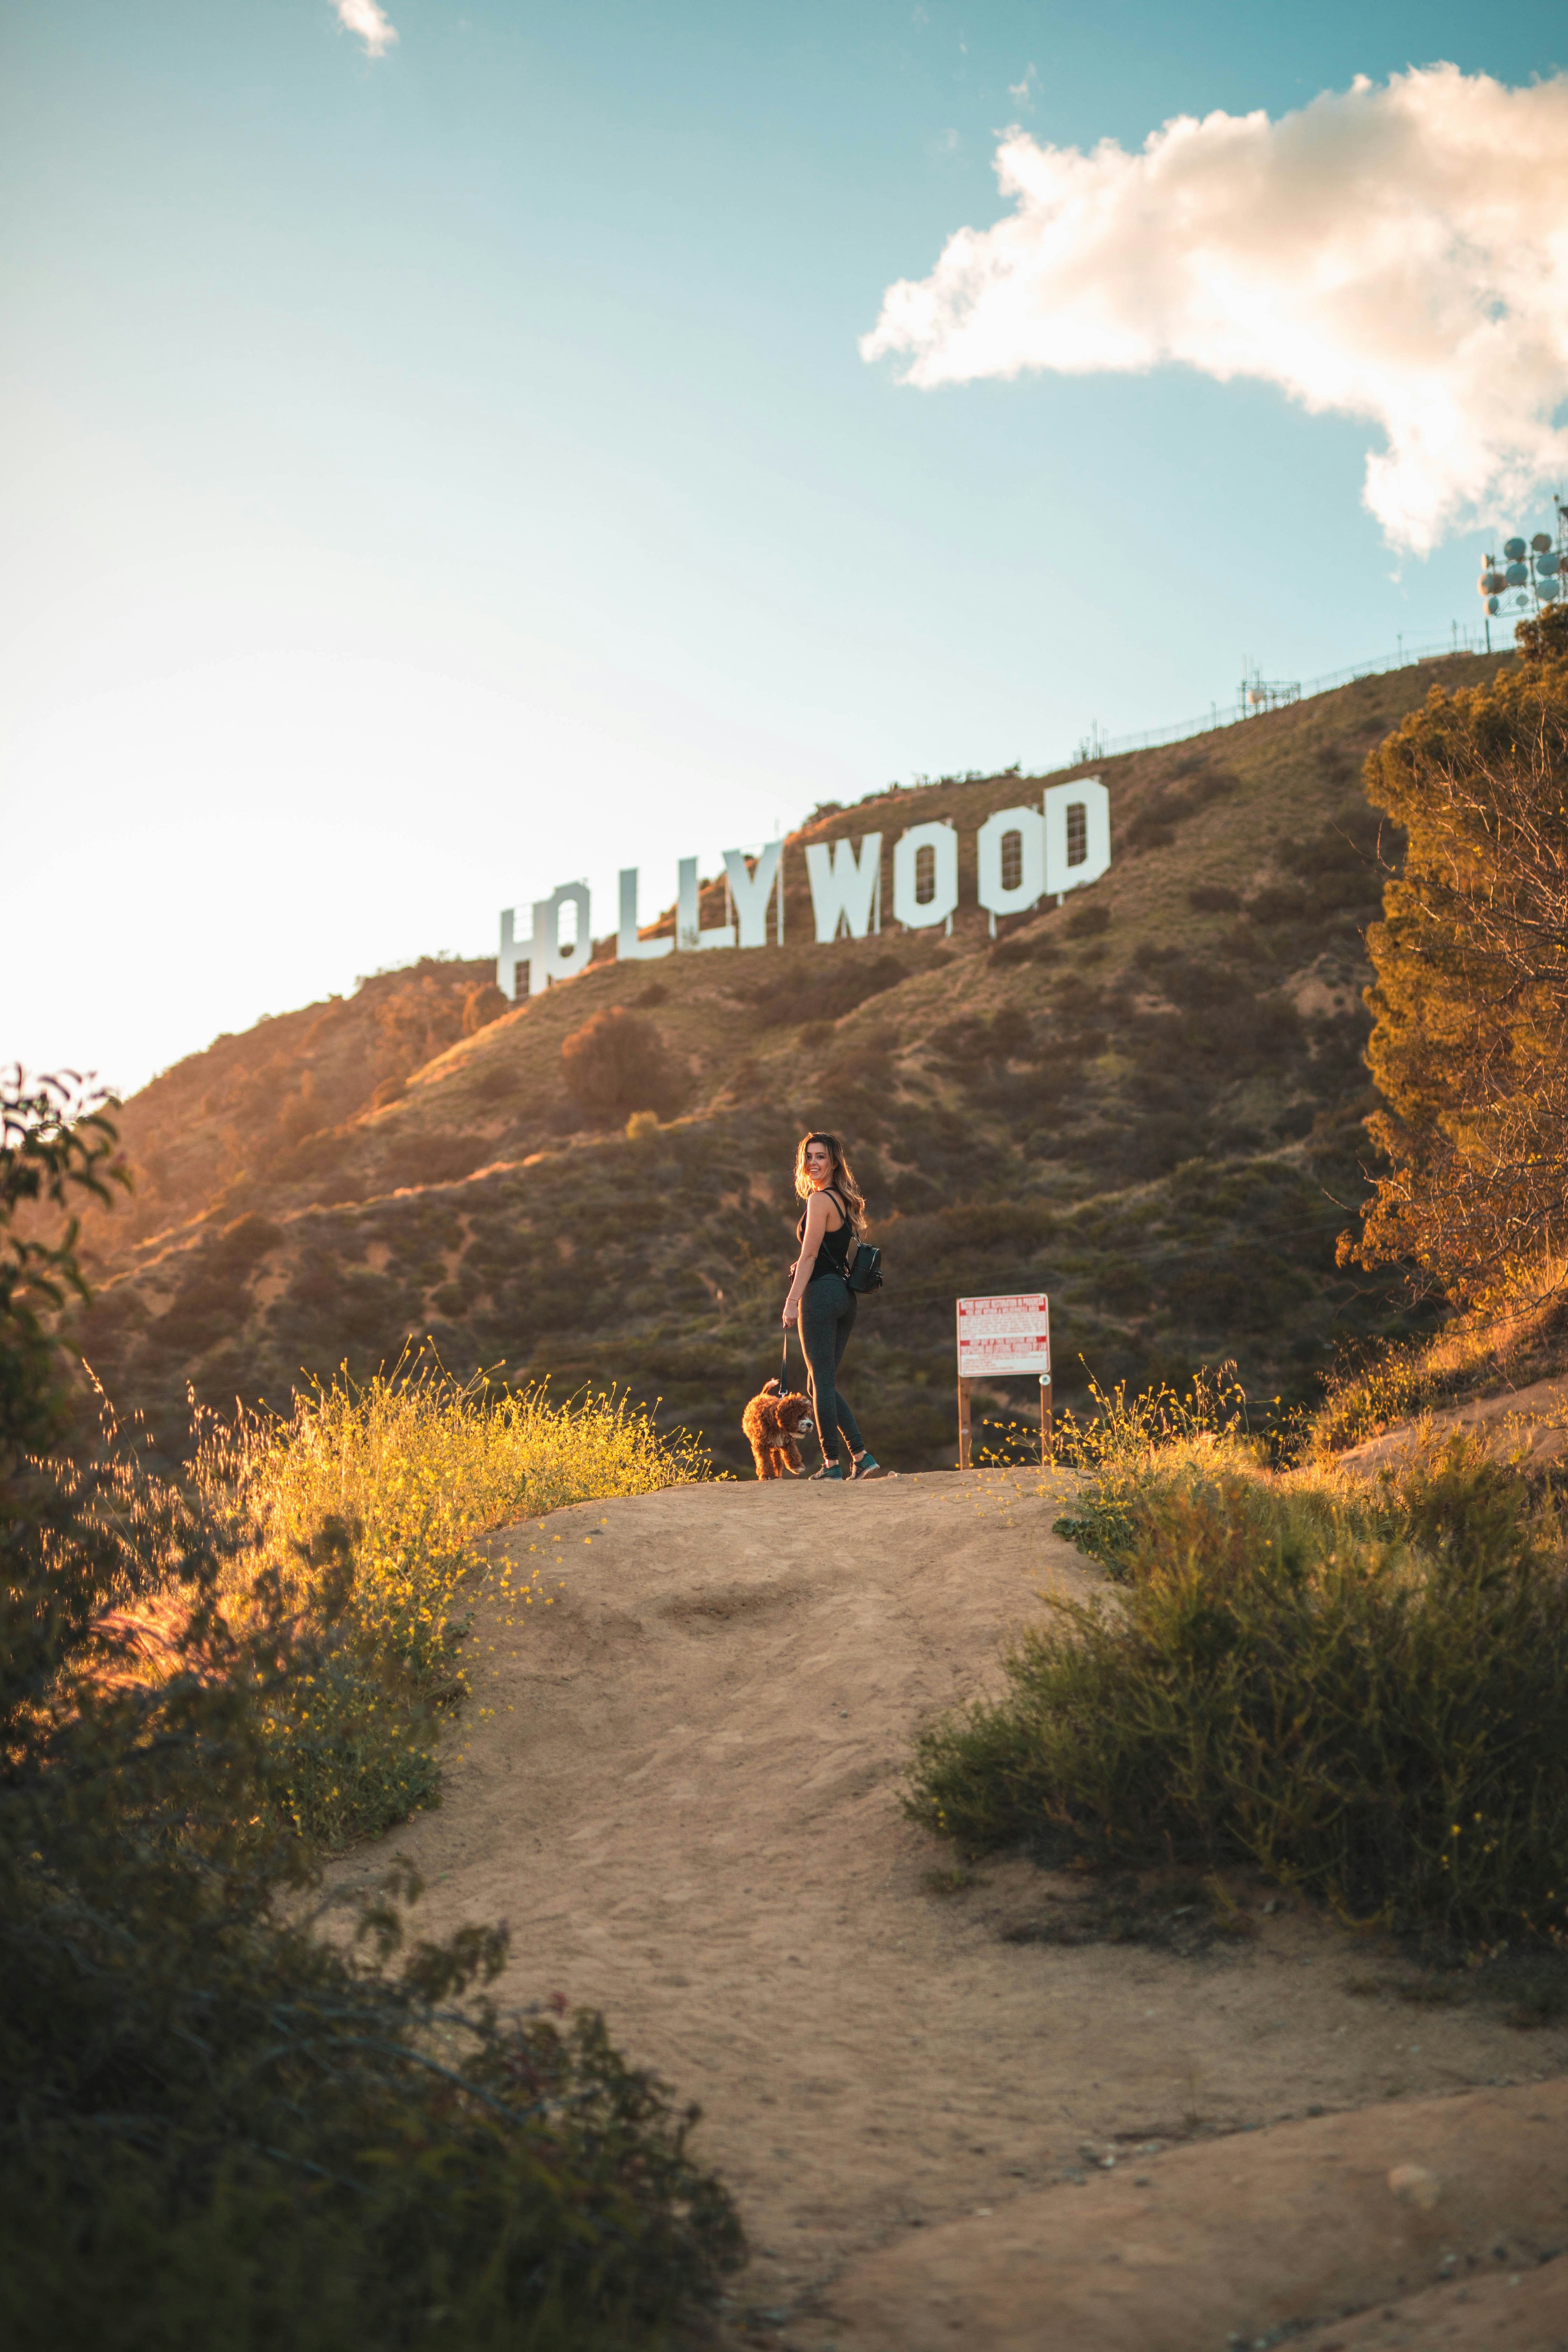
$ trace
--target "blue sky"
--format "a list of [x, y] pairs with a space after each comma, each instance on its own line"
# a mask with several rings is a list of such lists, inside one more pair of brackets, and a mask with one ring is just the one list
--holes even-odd
[[615, 866], [640, 863], [645, 908], [673, 898], [675, 858], [762, 839], [813, 805], [919, 772], [1063, 761], [1093, 719], [1115, 734], [1230, 699], [1246, 655], [1271, 676], [1308, 677], [1473, 619], [1481, 527], [1453, 528], [1426, 557], [1392, 550], [1361, 495], [1374, 423], [1303, 409], [1277, 386], [1179, 367], [910, 386], [858, 351], [893, 280], [926, 278], [952, 231], [1002, 218], [993, 158], [1007, 124], [1058, 147], [1141, 142], [1177, 113], [1291, 113], [1321, 93], [1442, 58], [1521, 89], [1568, 54], [1560, 9], [1047, 5], [613, 5], [385, 0], [397, 43], [373, 58], [324, 0], [87, 0], [0, 16], [5, 478], [0, 533], [0, 748], [12, 884], [0, 948], [1, 1055], [92, 1068], [127, 1087], [212, 1036], [428, 950], [490, 950], [497, 908], [587, 873], [605, 930]]

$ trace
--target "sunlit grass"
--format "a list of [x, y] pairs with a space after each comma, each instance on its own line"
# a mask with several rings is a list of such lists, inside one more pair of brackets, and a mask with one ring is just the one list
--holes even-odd
[[247, 1531], [245, 1548], [227, 1571], [228, 1606], [243, 1611], [260, 1580], [277, 1582], [300, 1617], [333, 1625], [325, 1661], [268, 1728], [290, 1751], [284, 1777], [295, 1824], [315, 1842], [332, 1843], [384, 1828], [437, 1796], [440, 1717], [468, 1695], [461, 1644], [473, 1609], [492, 1574], [522, 1606], [546, 1597], [489, 1567], [480, 1539], [497, 1527], [588, 1500], [645, 1493], [712, 1475], [705, 1448], [683, 1433], [661, 1436], [647, 1411], [615, 1395], [590, 1394], [555, 1404], [542, 1386], [513, 1392], [480, 1378], [458, 1384], [436, 1367], [406, 1364], [359, 1384], [345, 1375], [297, 1396], [289, 1415], [251, 1412], [205, 1424], [194, 1471], [205, 1499]]

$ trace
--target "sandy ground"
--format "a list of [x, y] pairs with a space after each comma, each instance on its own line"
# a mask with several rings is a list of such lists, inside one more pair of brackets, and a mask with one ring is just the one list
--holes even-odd
[[[1415, 2162], [1468, 2088], [1543, 2083], [1568, 2066], [1568, 2032], [1515, 2032], [1492, 2010], [1416, 2008], [1388, 1990], [1412, 1974], [1396, 1957], [1256, 1887], [1252, 1939], [1186, 1958], [1140, 1946], [1008, 1941], [1077, 1897], [1077, 1885], [1007, 1861], [944, 1893], [954, 1856], [900, 1814], [899, 1782], [914, 1728], [950, 1703], [996, 1683], [999, 1642], [1050, 1593], [1085, 1594], [1098, 1580], [1049, 1529], [1067, 1484], [1030, 1473], [940, 1473], [862, 1486], [732, 1484], [588, 1506], [505, 1532], [496, 1559], [542, 1575], [549, 1604], [487, 1603], [475, 1633], [476, 1696], [453, 1748], [444, 1804], [342, 1866], [341, 1881], [372, 1878], [397, 1850], [426, 1875], [425, 1928], [502, 1918], [512, 1931], [503, 2000], [565, 1999], [604, 2010], [620, 2045], [704, 2109], [698, 2144], [739, 2197], [754, 2257], [735, 2288], [730, 2330], [794, 2347], [916, 2347], [910, 2313], [942, 2308], [942, 2343], [977, 2346], [1223, 2347], [1254, 2323], [1253, 2287], [1175, 2315], [1157, 2260], [1146, 2284], [1161, 2327], [1098, 2333], [1086, 2304], [1065, 2336], [1049, 2324], [1042, 2272], [1015, 2259], [1013, 2319], [994, 2304], [998, 2227], [1015, 2249], [1088, 2231], [1091, 2206], [1124, 2180], [1177, 2179], [1228, 2213], [1237, 2250], [1258, 2245], [1258, 2218], [1222, 2185], [1255, 2166], [1260, 2128], [1328, 2180], [1317, 2140], [1350, 2110], [1394, 2101], [1396, 2129], [1341, 2165], [1314, 2210], [1324, 2223], [1363, 2200], [1361, 2181]], [[1524, 2132], [1542, 2180], [1559, 2184], [1506, 2247], [1485, 2196], [1450, 2193], [1439, 2214], [1455, 2243], [1416, 2249], [1387, 2231], [1333, 2309], [1386, 2302], [1385, 2335], [1333, 2336], [1347, 2347], [1479, 2342], [1527, 2352], [1568, 2346], [1568, 2264], [1533, 2265], [1567, 2245], [1568, 2107], [1535, 2101], [1474, 2121], [1476, 2147]], [[1445, 2334], [1475, 2268], [1509, 2262], [1504, 2333]], [[1408, 2322], [1400, 2297], [1439, 2296], [1447, 2317]], [[1555, 2280], [1534, 2334], [1512, 2321]]]

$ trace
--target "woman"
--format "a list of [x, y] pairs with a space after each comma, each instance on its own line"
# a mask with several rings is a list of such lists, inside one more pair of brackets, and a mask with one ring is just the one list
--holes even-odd
[[842, 1432], [851, 1449], [851, 1478], [888, 1475], [864, 1446], [851, 1407], [837, 1388], [837, 1369], [855, 1322], [858, 1300], [846, 1277], [850, 1243], [860, 1236], [866, 1205], [847, 1167], [841, 1138], [829, 1132], [813, 1132], [800, 1142], [795, 1175], [795, 1192], [807, 1204], [796, 1230], [801, 1249], [782, 1313], [785, 1329], [798, 1318], [802, 1348], [807, 1364], [814, 1418], [825, 1461], [815, 1478], [843, 1479], [837, 1454], [837, 1433]]

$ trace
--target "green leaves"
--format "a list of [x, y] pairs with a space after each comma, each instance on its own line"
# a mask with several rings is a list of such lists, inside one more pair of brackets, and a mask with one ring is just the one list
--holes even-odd
[[65, 1409], [58, 1363], [42, 1318], [72, 1294], [84, 1300], [89, 1296], [75, 1255], [79, 1227], [71, 1205], [82, 1194], [107, 1202], [114, 1186], [129, 1187], [129, 1174], [116, 1156], [117, 1130], [104, 1106], [110, 1098], [101, 1091], [84, 1091], [73, 1074], [26, 1080], [18, 1067], [0, 1080], [0, 1480], [15, 1471], [17, 1450], [41, 1444], [59, 1428]]
[[1447, 696], [1436, 689], [1367, 761], [1367, 794], [1408, 830], [1404, 869], [1386, 880], [1383, 920], [1367, 933], [1375, 971], [1369, 1063], [1384, 1105], [1369, 1125], [1388, 1162], [1359, 1235], [1342, 1238], [1341, 1257], [1368, 1265], [1410, 1259], [1428, 1286], [1460, 1302], [1492, 1305], [1537, 1279], [1551, 1288], [1568, 1233], [1568, 833], [1563, 812], [1568, 772], [1568, 610], [1555, 606], [1519, 634], [1521, 662], [1481, 687]]

